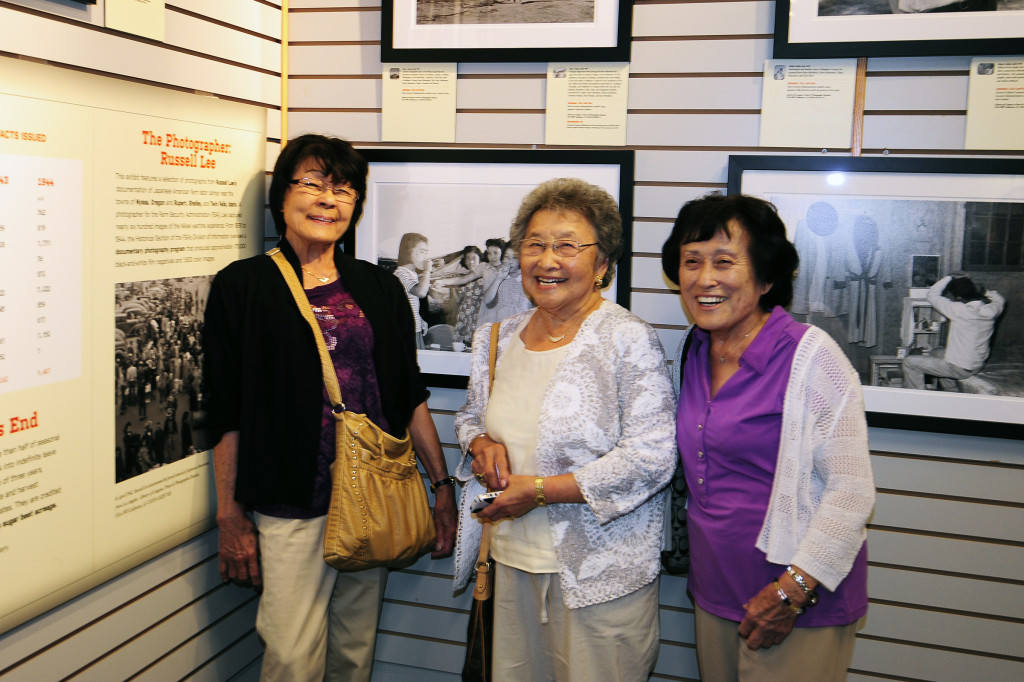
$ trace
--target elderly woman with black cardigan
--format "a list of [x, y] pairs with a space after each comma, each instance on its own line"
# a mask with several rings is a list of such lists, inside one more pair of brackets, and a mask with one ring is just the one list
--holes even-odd
[[[272, 258], [260, 255], [230, 264], [216, 276], [210, 291], [205, 324], [205, 379], [209, 394], [208, 426], [213, 439], [222, 579], [263, 588], [256, 627], [265, 645], [262, 680], [369, 680], [379, 611], [386, 579], [385, 568], [340, 574], [322, 560], [322, 541], [331, 488], [330, 466], [335, 456], [334, 422], [323, 386], [321, 366], [313, 335]], [[270, 190], [271, 211], [283, 238], [278, 245], [302, 283], [327, 345], [348, 409], [363, 413], [398, 438], [410, 433], [417, 453], [436, 491], [435, 522], [439, 533], [435, 557], [450, 553], [454, 540], [454, 496], [416, 362], [413, 319], [406, 295], [396, 278], [376, 266], [343, 254], [336, 243], [358, 219], [366, 186], [367, 163], [346, 141], [307, 134], [288, 143], [277, 161]]]

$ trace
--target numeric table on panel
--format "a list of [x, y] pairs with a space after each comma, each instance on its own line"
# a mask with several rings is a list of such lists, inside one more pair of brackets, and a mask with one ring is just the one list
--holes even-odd
[[81, 374], [82, 306], [83, 297], [82, 260], [82, 162], [78, 160], [0, 154], [0, 393], [11, 392], [77, 377]]

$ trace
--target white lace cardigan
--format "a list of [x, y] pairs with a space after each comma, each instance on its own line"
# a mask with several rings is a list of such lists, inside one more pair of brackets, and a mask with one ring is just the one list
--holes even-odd
[[[833, 592], [847, 575], [866, 538], [866, 523], [874, 506], [875, 490], [870, 460], [862, 391], [859, 377], [840, 348], [826, 332], [812, 325], [801, 339], [796, 349], [784, 398], [779, 450], [770, 499], [756, 545], [772, 564], [797, 565]], [[674, 364], [674, 385], [678, 386], [678, 364]]]
[[[653, 328], [621, 306], [606, 301], [585, 320], [547, 386], [543, 390], [536, 455], [538, 472], [542, 477], [572, 472], [587, 504], [552, 504], [546, 507], [566, 605], [573, 609], [604, 602], [630, 593], [654, 581], [660, 570], [665, 490], [676, 464], [675, 423], [675, 399], [663, 350]], [[483, 325], [474, 335], [472, 372], [466, 402], [455, 418], [455, 429], [464, 452], [473, 438], [485, 431], [483, 424], [488, 402], [490, 325]], [[460, 505], [459, 533], [455, 556], [455, 589], [462, 589], [471, 577], [480, 542], [480, 523], [469, 515], [468, 502], [484, 490], [471, 474], [471, 457], [464, 455], [455, 473], [465, 484]], [[502, 320], [498, 344], [498, 363], [515, 330], [534, 310]]]

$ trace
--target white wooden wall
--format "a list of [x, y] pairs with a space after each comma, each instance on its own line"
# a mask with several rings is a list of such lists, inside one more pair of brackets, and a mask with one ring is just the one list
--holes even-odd
[[[851, 666], [851, 679], [948, 680], [1024, 680], [1024, 446], [1020, 441], [871, 429], [879, 501], [869, 532], [871, 608]], [[778, 150], [757, 146], [762, 62], [771, 54], [773, 2], [636, 0], [627, 143], [637, 151], [632, 308], [657, 327], [667, 348], [675, 348], [682, 316], [679, 302], [661, 277], [656, 255], [682, 202], [724, 186], [729, 153], [817, 153], [821, 150]], [[260, 646], [251, 629], [255, 603], [247, 591], [218, 585], [215, 535], [209, 533], [0, 638], [0, 678], [34, 680], [65, 678], [125, 679], [139, 673], [152, 679], [254, 679]], [[252, 102], [268, 108], [268, 166], [277, 154], [280, 3], [257, 0], [168, 0], [166, 45], [140, 40], [78, 21], [68, 23], [20, 6], [54, 5], [43, 0], [0, 1], [0, 51]], [[394, 146], [380, 142], [380, 13], [378, 0], [291, 0], [289, 17], [289, 136], [313, 131], [343, 136], [358, 146]], [[969, 57], [869, 59], [864, 155], [950, 155], [962, 153]], [[423, 561], [391, 577], [379, 629], [375, 680], [456, 680], [461, 666], [468, 596], [451, 596], [451, 561]], [[459, 64], [457, 147], [543, 148], [544, 64]], [[683, 579], [662, 579], [662, 646], [655, 679], [698, 679], [690, 608]], [[430, 401], [451, 470], [458, 456], [451, 418], [464, 399], [461, 390], [436, 389]]]

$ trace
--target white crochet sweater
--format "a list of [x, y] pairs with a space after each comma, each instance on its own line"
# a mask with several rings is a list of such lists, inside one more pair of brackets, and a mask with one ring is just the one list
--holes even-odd
[[[661, 343], [651, 326], [617, 304], [606, 301], [584, 321], [547, 386], [536, 389], [543, 392], [536, 455], [538, 472], [542, 477], [573, 472], [586, 504], [553, 504], [546, 507], [566, 605], [572, 609], [605, 602], [630, 593], [650, 583], [659, 575], [666, 485], [671, 478], [676, 460], [674, 395]], [[490, 325], [482, 325], [473, 338], [473, 364], [466, 402], [456, 415], [455, 426], [463, 451], [483, 429], [488, 402]], [[464, 455], [455, 475], [466, 483], [460, 505], [459, 534], [455, 557], [455, 589], [462, 589], [471, 577], [480, 542], [480, 524], [468, 514], [468, 501], [484, 490], [471, 474], [471, 458]], [[536, 311], [530, 311], [502, 320], [498, 343], [498, 363], [518, 325]]]
[[[766, 553], [769, 563], [796, 565], [814, 577], [826, 588], [834, 591], [849, 572], [866, 538], [866, 523], [874, 507], [875, 494], [860, 379], [839, 347], [826, 332], [812, 325], [803, 336], [796, 350], [784, 399], [779, 449], [771, 496], [756, 547]], [[679, 362], [675, 362], [674, 371], [677, 386]]]

